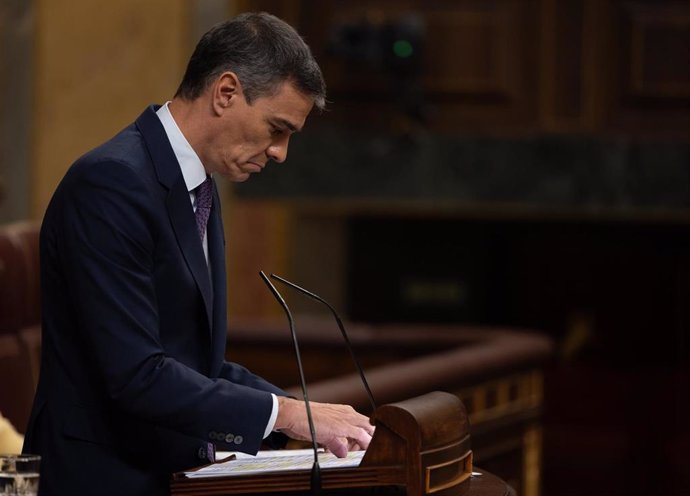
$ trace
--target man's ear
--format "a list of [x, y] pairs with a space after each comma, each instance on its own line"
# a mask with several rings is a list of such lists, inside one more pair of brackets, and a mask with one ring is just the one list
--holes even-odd
[[239, 99], [237, 98], [243, 98], [241, 84], [236, 74], [230, 71], [226, 71], [217, 78], [212, 91], [212, 104], [214, 112], [218, 115], [221, 115]]

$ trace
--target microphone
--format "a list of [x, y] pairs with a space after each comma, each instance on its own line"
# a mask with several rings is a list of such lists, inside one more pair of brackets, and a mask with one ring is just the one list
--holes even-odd
[[376, 409], [376, 404], [374, 398], [367, 381], [362, 367], [358, 359], [355, 354], [347, 333], [341, 319], [333, 307], [321, 297], [287, 280], [272, 273], [271, 278], [275, 279], [322, 303], [328, 307], [334, 317], [343, 337], [352, 359], [356, 367], [367, 394], [371, 407], [373, 413]]
[[273, 295], [283, 308], [287, 316], [288, 320], [295, 352], [304, 402], [305, 402], [308, 423], [312, 440], [312, 445], [314, 457], [314, 462], [312, 468], [310, 482], [310, 488], [313, 495], [318, 496], [321, 492], [321, 477], [318, 456], [318, 448], [312, 414], [308, 397], [305, 377], [301, 359], [301, 355], [295, 330], [293, 318], [289, 309], [284, 299], [275, 287], [270, 281], [263, 271], [260, 271], [260, 276], [269, 288]]

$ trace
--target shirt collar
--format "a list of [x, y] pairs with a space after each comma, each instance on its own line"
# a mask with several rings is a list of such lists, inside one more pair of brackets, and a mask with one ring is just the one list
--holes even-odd
[[179, 128], [172, 115], [168, 107], [170, 102], [167, 102], [157, 110], [156, 113], [162, 124], [181, 169], [182, 174], [188, 191], [190, 192], [204, 182], [207, 176], [206, 172], [201, 161]]

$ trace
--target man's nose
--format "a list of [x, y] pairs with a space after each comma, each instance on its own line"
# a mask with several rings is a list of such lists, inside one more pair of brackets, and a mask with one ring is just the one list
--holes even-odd
[[269, 158], [277, 163], [281, 163], [284, 162], [287, 156], [288, 146], [288, 137], [275, 142], [268, 147], [267, 154]]

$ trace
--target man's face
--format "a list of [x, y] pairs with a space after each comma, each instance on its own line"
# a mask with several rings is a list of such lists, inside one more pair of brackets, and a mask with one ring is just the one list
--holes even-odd
[[206, 152], [199, 155], [209, 173], [217, 173], [235, 182], [242, 182], [248, 179], [251, 173], [260, 172], [270, 159], [281, 164], [287, 156], [288, 142], [291, 134], [302, 129], [307, 116], [313, 107], [313, 100], [295, 89], [291, 83], [287, 82], [282, 84], [276, 94], [257, 98], [249, 105], [241, 92], [237, 95], [231, 106], [219, 117], [202, 148]]

